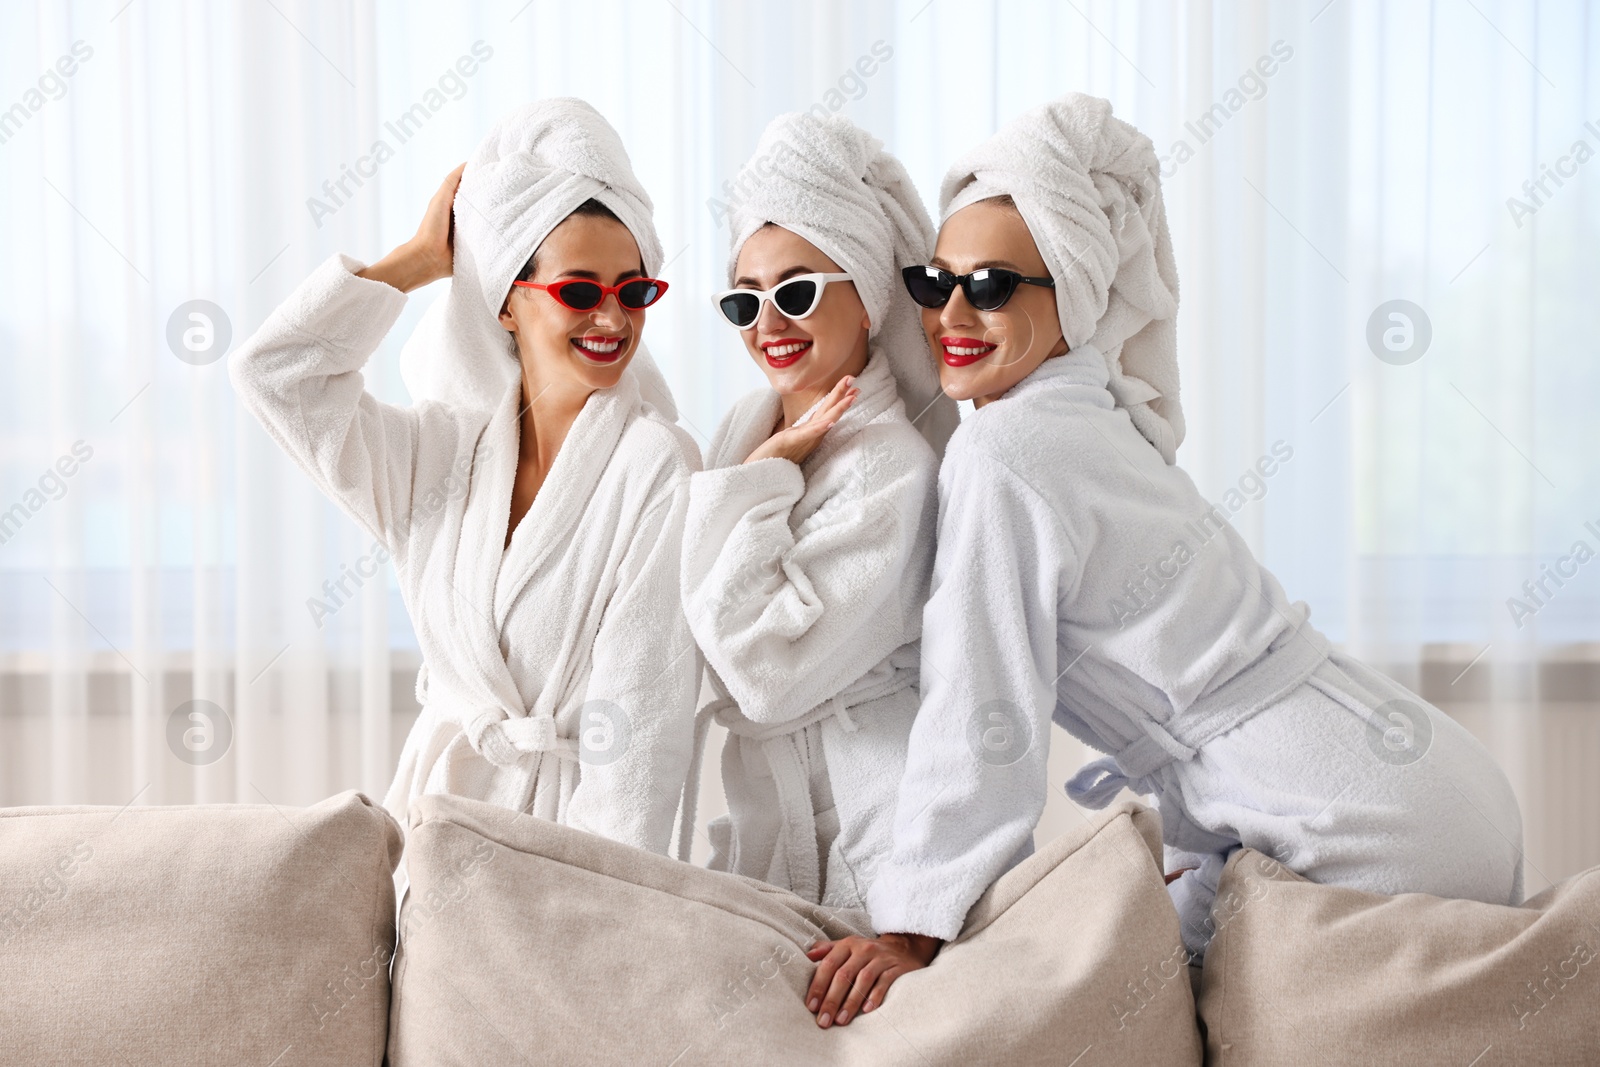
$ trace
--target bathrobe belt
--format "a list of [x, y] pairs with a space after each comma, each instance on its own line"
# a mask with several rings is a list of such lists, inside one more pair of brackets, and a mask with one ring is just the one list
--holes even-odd
[[443, 720], [456, 723], [462, 730], [472, 748], [487, 761], [499, 767], [510, 767], [519, 764], [526, 756], [537, 753], [575, 762], [580, 759], [577, 740], [557, 736], [553, 716], [541, 714], [512, 713], [498, 703], [476, 704], [446, 689], [435, 690], [429, 683], [428, 666], [425, 661], [418, 671], [415, 693], [419, 704]]
[[1066, 793], [1075, 804], [1095, 809], [1105, 808], [1125, 787], [1141, 794], [1157, 792], [1152, 777], [1166, 766], [1191, 760], [1206, 743], [1271, 706], [1309, 678], [1328, 658], [1329, 646], [1326, 638], [1312, 627], [1285, 629], [1258, 659], [1163, 725], [1135, 709], [1129, 717], [1141, 734], [1106, 756], [1087, 763], [1065, 784]]
[[787, 868], [791, 890], [809, 902], [820, 902], [820, 861], [816, 838], [816, 814], [811, 800], [809, 776], [794, 735], [817, 722], [836, 717], [846, 732], [858, 729], [848, 710], [889, 695], [916, 684], [917, 667], [892, 663], [894, 652], [849, 686], [796, 719], [774, 724], [755, 723], [743, 715], [732, 697], [721, 697], [702, 706], [696, 717], [692, 755], [683, 804], [684, 819], [680, 827], [678, 858], [689, 860], [706, 732], [713, 718], [736, 736], [759, 744], [773, 775], [781, 823], [774, 860], [782, 856]]

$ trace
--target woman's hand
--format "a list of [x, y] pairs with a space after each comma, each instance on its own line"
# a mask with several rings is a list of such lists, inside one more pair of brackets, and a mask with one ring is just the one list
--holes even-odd
[[357, 276], [387, 283], [404, 292], [408, 292], [442, 278], [451, 276], [453, 267], [453, 202], [465, 164], [463, 163], [449, 174], [431, 199], [416, 234], [377, 262], [358, 272]]
[[924, 935], [888, 933], [873, 939], [851, 936], [838, 941], [819, 941], [807, 950], [807, 957], [818, 964], [806, 996], [807, 1007], [816, 1017], [820, 1027], [827, 1028], [836, 1022], [843, 1026], [859, 1012], [869, 1012], [881, 1005], [891, 984], [901, 975], [927, 966], [943, 944], [940, 939]]
[[847, 410], [859, 394], [859, 390], [853, 387], [854, 377], [848, 375], [840, 379], [822, 401], [819, 407], [806, 422], [777, 431], [753, 451], [744, 462], [751, 463], [767, 458], [785, 458], [799, 465], [816, 449], [825, 434]]

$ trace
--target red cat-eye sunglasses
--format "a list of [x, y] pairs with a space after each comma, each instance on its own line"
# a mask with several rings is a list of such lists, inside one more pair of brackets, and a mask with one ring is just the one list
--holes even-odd
[[607, 295], [616, 294], [620, 305], [627, 310], [639, 310], [650, 307], [668, 290], [668, 283], [653, 278], [633, 278], [609, 287], [594, 281], [575, 279], [545, 284], [519, 280], [513, 282], [514, 286], [546, 291], [560, 304], [567, 309], [580, 312], [591, 311], [598, 307]]

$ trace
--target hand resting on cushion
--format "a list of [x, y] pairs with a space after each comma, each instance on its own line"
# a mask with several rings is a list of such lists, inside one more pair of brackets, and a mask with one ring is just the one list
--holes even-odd
[[[818, 964], [805, 996], [808, 1009], [815, 1015], [819, 1026], [844, 1025], [859, 1012], [870, 1012], [883, 1003], [889, 988], [900, 975], [928, 966], [943, 944], [940, 939], [925, 935], [889, 933], [874, 939], [853, 936], [836, 941], [818, 941], [807, 949], [807, 957]], [[1168, 885], [1193, 868], [1183, 868], [1164, 875], [1164, 882]]]
[[844, 1026], [859, 1011], [872, 1011], [882, 1003], [890, 985], [902, 974], [926, 967], [944, 944], [940, 939], [926, 935], [886, 933], [874, 939], [854, 936], [835, 941], [818, 941], [807, 950], [807, 957], [819, 964], [806, 994], [807, 1008], [816, 1015], [819, 1027], [827, 1028], [835, 1022]]

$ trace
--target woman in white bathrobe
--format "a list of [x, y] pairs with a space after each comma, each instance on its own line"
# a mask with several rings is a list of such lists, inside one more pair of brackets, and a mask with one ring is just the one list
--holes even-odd
[[877, 1007], [896, 976], [923, 965], [962, 928], [968, 909], [998, 876], [1032, 852], [1032, 831], [1045, 802], [1051, 721], [1108, 755], [1083, 768], [1065, 787], [1074, 801], [1101, 808], [1125, 787], [1155, 796], [1162, 817], [1168, 877], [1185, 947], [1198, 959], [1214, 931], [1209, 912], [1224, 861], [1243, 844], [1316, 881], [1390, 894], [1418, 892], [1505, 905], [1521, 902], [1521, 823], [1516, 797], [1492, 757], [1467, 731], [1417, 695], [1334, 649], [1174, 461], [1183, 430], [1174, 339], [1177, 285], [1152, 144], [1099, 100], [1074, 94], [1023, 116], [954, 166], [941, 188], [944, 221], [931, 267], [908, 275], [947, 392], [978, 407], [952, 438], [941, 468], [939, 548], [924, 630], [923, 700], [898, 801], [894, 849], [868, 895], [877, 938], [824, 943], [808, 999], [822, 1026]]
[[[417, 685], [422, 711], [406, 742], [385, 804], [404, 826], [411, 798], [439, 791], [483, 800], [667, 854], [689, 757], [699, 661], [680, 606], [677, 567], [689, 476], [699, 465], [698, 449], [674, 423], [671, 399], [638, 343], [662, 258], [645, 195], [612, 128], [581, 100], [546, 100], [511, 113], [439, 189], [415, 237], [370, 266], [337, 254], [304, 281], [229, 360], [237, 394], [273, 437], [342, 508], [390, 550], [425, 661]], [[416, 407], [388, 406], [363, 390], [362, 368], [404, 308], [406, 292], [453, 273], [452, 289], [429, 310], [403, 356]]]
[[708, 664], [714, 699], [701, 713], [729, 728], [721, 769], [730, 814], [711, 823], [712, 866], [757, 878], [829, 906], [862, 908], [875, 869], [888, 850], [894, 796], [917, 703], [917, 644], [933, 555], [937, 453], [955, 422], [954, 403], [941, 395], [915, 319], [898, 292], [898, 270], [931, 251], [932, 227], [902, 167], [870, 136], [843, 118], [783, 115], [767, 126], [731, 206], [730, 290], [716, 296], [718, 312], [734, 326], [770, 385], [738, 400], [715, 433], [705, 471], [692, 476], [681, 568], [685, 611]]

